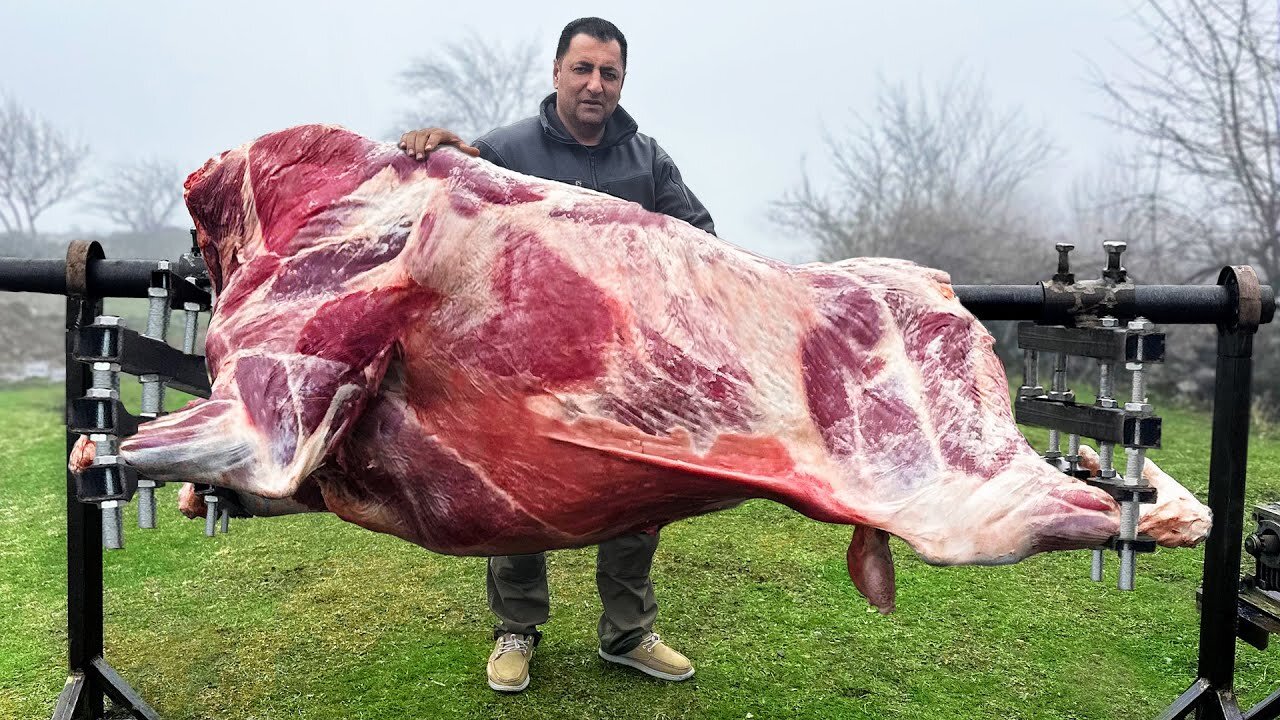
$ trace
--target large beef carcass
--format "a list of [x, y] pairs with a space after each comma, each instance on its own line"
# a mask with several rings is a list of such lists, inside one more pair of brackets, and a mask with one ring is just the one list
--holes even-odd
[[[1011, 415], [1007, 382], [988, 333], [956, 300], [945, 274], [898, 260], [872, 259], [794, 266], [756, 256], [679, 221], [601, 194], [517, 174], [444, 148], [422, 163], [338, 127], [305, 126], [270, 134], [211, 160], [186, 181], [186, 198], [217, 296], [206, 343], [213, 397], [143, 426], [120, 449], [126, 460], [152, 479], [212, 483], [251, 498], [284, 499], [448, 554], [512, 554], [578, 546], [765, 497], [819, 521], [856, 525], [847, 560], [855, 584], [882, 611], [894, 606], [889, 535], [899, 536], [930, 564], [1006, 564], [1040, 551], [1091, 547], [1118, 531], [1118, 507], [1108, 495], [1048, 467], [1018, 432]], [[1186, 522], [1159, 524], [1162, 544], [1193, 545], [1207, 532], [1208, 510], [1193, 499], [1171, 511]]]

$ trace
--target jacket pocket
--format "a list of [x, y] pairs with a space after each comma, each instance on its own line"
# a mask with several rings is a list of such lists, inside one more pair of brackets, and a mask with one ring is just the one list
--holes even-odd
[[580, 178], [564, 176], [566, 177], [553, 177], [549, 179], [572, 186], [591, 189], [589, 181]]
[[656, 204], [653, 175], [647, 172], [624, 178], [611, 180], [601, 183], [601, 190], [610, 195], [637, 203], [647, 210], [654, 211]]

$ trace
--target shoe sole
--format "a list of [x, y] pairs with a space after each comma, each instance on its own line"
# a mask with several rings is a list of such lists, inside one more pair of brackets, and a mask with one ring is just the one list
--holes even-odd
[[609, 654], [601, 649], [597, 651], [601, 658], [608, 662], [628, 666], [638, 670], [650, 676], [667, 681], [683, 681], [694, 675], [695, 670], [691, 667], [688, 672], [678, 675], [663, 672], [652, 668], [632, 658]]
[[513, 693], [522, 691], [528, 687], [531, 678], [527, 676], [520, 685], [504, 685], [496, 683], [491, 679], [488, 680], [488, 684], [491, 689], [500, 692]]

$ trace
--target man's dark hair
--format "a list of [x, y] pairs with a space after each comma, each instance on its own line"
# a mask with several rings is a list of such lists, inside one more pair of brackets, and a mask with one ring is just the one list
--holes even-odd
[[627, 42], [624, 35], [612, 22], [596, 17], [587, 17], [573, 20], [564, 27], [558, 42], [555, 59], [557, 63], [564, 57], [573, 38], [579, 34], [586, 34], [602, 42], [616, 40], [619, 44], [621, 52], [621, 58], [624, 71], [627, 63]]

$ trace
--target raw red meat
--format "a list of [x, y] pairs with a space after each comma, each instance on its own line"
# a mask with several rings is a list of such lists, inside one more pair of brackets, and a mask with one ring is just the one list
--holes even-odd
[[[263, 498], [290, 498], [443, 553], [491, 555], [580, 546], [759, 498], [773, 499], [817, 520], [858, 526], [848, 554], [851, 576], [872, 602], [886, 611], [894, 605], [889, 536], [899, 536], [930, 564], [1011, 563], [1039, 551], [1092, 547], [1118, 531], [1118, 510], [1110, 496], [1047, 467], [1013, 423], [1006, 379], [988, 333], [956, 300], [945, 274], [900, 260], [872, 259], [793, 266], [754, 255], [676, 220], [598, 193], [519, 175], [444, 148], [422, 163], [337, 127], [304, 126], [270, 134], [211, 160], [186, 181], [186, 197], [217, 294], [206, 347], [213, 398], [145, 425], [121, 447], [124, 458], [153, 479], [209, 483]], [[1168, 545], [1198, 541], [1208, 528], [1188, 521], [1160, 538]], [[1207, 513], [1195, 500], [1177, 513]]]

